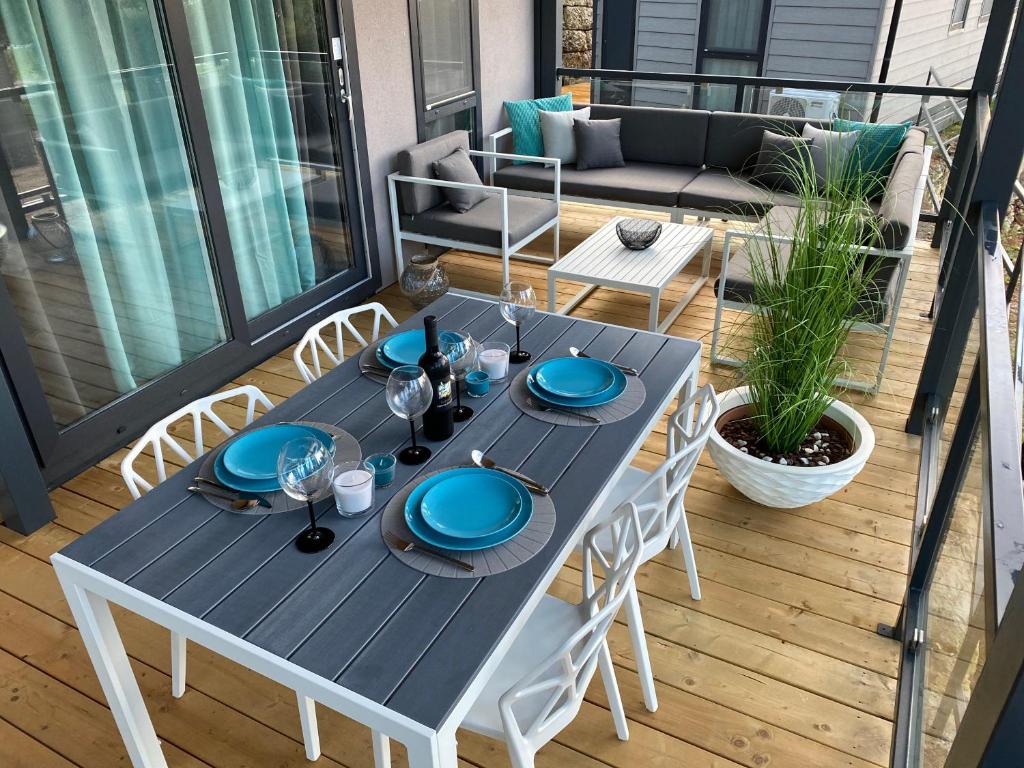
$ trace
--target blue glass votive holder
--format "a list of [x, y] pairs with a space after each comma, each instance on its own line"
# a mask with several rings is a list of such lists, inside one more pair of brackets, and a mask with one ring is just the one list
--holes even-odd
[[466, 375], [465, 381], [466, 393], [472, 397], [482, 397], [488, 393], [490, 385], [490, 378], [486, 371], [472, 371]]
[[375, 474], [375, 485], [379, 488], [388, 486], [395, 480], [396, 457], [390, 453], [378, 453], [370, 456], [365, 459], [365, 463], [373, 467]]

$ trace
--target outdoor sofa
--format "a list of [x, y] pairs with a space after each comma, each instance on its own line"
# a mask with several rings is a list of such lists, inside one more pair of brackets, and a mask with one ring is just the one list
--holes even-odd
[[[792, 233], [798, 198], [783, 191], [774, 191], [753, 182], [751, 172], [765, 131], [800, 135], [805, 123], [828, 129], [830, 122], [757, 114], [590, 104], [591, 120], [621, 118], [622, 167], [579, 170], [572, 164], [561, 164], [557, 192], [561, 200], [630, 207], [669, 213], [672, 221], [683, 222], [686, 215], [753, 222], [755, 226], [726, 231], [721, 272], [716, 284], [717, 304], [711, 351], [712, 363], [737, 364], [741, 361], [718, 354], [723, 308], [753, 311], [750, 272], [750, 244], [739, 240], [766, 239], [766, 228], [778, 243]], [[873, 257], [882, 260], [874, 276], [875, 288], [866, 300], [869, 320], [855, 328], [884, 334], [885, 340], [876, 375], [870, 380], [843, 380], [842, 385], [875, 392], [881, 383], [907, 277], [924, 191], [930, 153], [923, 129], [910, 128], [899, 150], [882, 194], [869, 203], [880, 224], [878, 240], [859, 244]], [[535, 164], [499, 164], [499, 158], [491, 158], [488, 177], [495, 186], [550, 199], [555, 179], [554, 169]], [[494, 153], [501, 140], [511, 137], [511, 127], [492, 134], [487, 143]]]

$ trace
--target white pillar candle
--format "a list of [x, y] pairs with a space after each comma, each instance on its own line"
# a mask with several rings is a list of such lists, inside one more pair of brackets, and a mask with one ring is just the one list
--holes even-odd
[[507, 375], [509, 360], [509, 353], [503, 349], [484, 349], [479, 353], [478, 362], [481, 369], [488, 374], [489, 378], [493, 381], [501, 380]]
[[333, 482], [336, 505], [339, 512], [344, 515], [353, 515], [367, 510], [373, 503], [374, 474], [365, 469], [351, 469], [343, 472], [336, 476]]

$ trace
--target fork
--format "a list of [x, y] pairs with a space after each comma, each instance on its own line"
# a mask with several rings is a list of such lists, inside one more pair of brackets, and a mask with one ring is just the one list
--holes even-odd
[[445, 561], [462, 569], [469, 572], [474, 571], [474, 566], [469, 563], [450, 556], [438, 550], [413, 542], [404, 540], [395, 534], [389, 531], [385, 531], [384, 536], [389, 544], [402, 552], [419, 551]]
[[569, 409], [548, 405], [540, 402], [531, 397], [527, 397], [526, 400], [528, 406], [541, 411], [547, 411], [565, 414], [575, 416], [599, 425], [603, 423], [599, 418], [592, 415]]

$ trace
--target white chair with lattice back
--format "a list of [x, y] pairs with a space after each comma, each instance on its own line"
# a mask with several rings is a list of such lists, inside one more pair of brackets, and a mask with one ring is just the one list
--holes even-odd
[[[594, 517], [599, 523], [625, 502], [634, 502], [638, 507], [643, 541], [641, 564], [646, 563], [670, 546], [681, 545], [692, 598], [699, 601], [701, 596], [693, 548], [684, 507], [684, 495], [720, 409], [713, 387], [709, 383], [694, 393], [691, 385], [687, 384], [680, 402], [668, 421], [666, 460], [651, 473], [630, 465], [607, 501]], [[655, 711], [658, 705], [637, 592], [634, 585], [626, 599], [626, 613], [645, 704], [650, 711]], [[609, 549], [610, 541], [598, 541], [599, 545]]]
[[[320, 378], [323, 374], [321, 354], [335, 367], [344, 359], [344, 330], [348, 332], [363, 349], [378, 339], [381, 328], [381, 321], [386, 320], [393, 329], [397, 326], [397, 322], [386, 308], [376, 301], [367, 304], [338, 311], [310, 327], [296, 346], [293, 355], [293, 361], [304, 381], [308, 384]], [[368, 342], [352, 322], [353, 316], [373, 312], [373, 321], [371, 338]], [[323, 329], [333, 327], [335, 336], [333, 344], [322, 336]], [[308, 350], [309, 363], [304, 357]]]
[[[628, 739], [628, 728], [606, 639], [607, 633], [630, 590], [643, 551], [636, 505], [626, 503], [612, 516], [586, 535], [583, 548], [585, 553], [582, 602], [571, 604], [549, 595], [543, 597], [461, 723], [461, 728], [505, 741], [513, 768], [534, 768], [536, 752], [572, 722], [580, 710], [586, 690], [596, 671], [600, 669], [618, 738]], [[381, 736], [374, 734], [376, 768], [387, 768], [388, 751], [379, 747]], [[611, 552], [604, 551], [596, 544], [598, 538], [615, 542]], [[595, 565], [602, 583], [595, 588]]]

